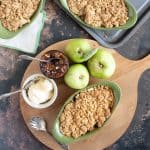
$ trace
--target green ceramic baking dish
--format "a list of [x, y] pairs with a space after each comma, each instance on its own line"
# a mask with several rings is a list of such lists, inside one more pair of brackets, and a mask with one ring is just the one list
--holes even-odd
[[39, 13], [40, 12], [43, 10], [45, 4], [45, 0], [41, 0], [41, 1], [37, 10], [34, 14], [31, 19], [31, 22], [27, 24], [26, 24], [22, 27], [20, 28], [16, 31], [15, 32], [7, 30], [7, 29], [3, 27], [1, 21], [0, 22], [0, 38], [4, 39], [8, 39], [14, 37], [15, 36], [25, 28], [31, 23], [33, 22], [36, 17]]
[[60, 2], [65, 11], [66, 11], [71, 14], [71, 15], [76, 21], [85, 26], [93, 29], [102, 30], [109, 30], [124, 29], [128, 29], [132, 27], [136, 23], [137, 19], [137, 14], [135, 9], [133, 5], [127, 0], [125, 0], [126, 5], [128, 9], [128, 14], [129, 18], [126, 24], [122, 25], [118, 27], [109, 28], [101, 27], [94, 27], [85, 23], [84, 21], [79, 18], [81, 17], [79, 17], [70, 11], [69, 7], [67, 3], [67, 0], [60, 0]]
[[[99, 82], [95, 84], [89, 86], [81, 90], [79, 90], [69, 97], [67, 101], [65, 102], [60, 111], [54, 123], [54, 125], [52, 129], [52, 133], [55, 139], [60, 143], [67, 144], [79, 141], [80, 140], [86, 139], [93, 135], [94, 134], [96, 134], [102, 127], [101, 128], [97, 128], [90, 132], [87, 132], [86, 134], [79, 137], [78, 138], [68, 137], [62, 134], [60, 130], [60, 122], [59, 120], [60, 116], [64, 109], [66, 105], [72, 101], [73, 101], [75, 95], [76, 95], [81, 92], [81, 91], [86, 90], [92, 87], [95, 87], [99, 85], [105, 85], [111, 88], [112, 89], [114, 94], [115, 100], [112, 110], [112, 114], [113, 113], [117, 105], [120, 100], [121, 96], [121, 90], [119, 86], [115, 83], [110, 81], [103, 81]], [[110, 119], [108, 118], [105, 122], [104, 124]]]

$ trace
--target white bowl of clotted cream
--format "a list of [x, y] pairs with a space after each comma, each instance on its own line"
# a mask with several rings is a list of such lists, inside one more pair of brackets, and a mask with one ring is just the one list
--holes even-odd
[[46, 108], [52, 105], [56, 99], [58, 95], [58, 89], [56, 84], [54, 80], [52, 79], [50, 79], [45, 76], [41, 74], [33, 74], [27, 78], [23, 84], [22, 89], [22, 95], [26, 103], [32, 107], [35, 108], [39, 109]]

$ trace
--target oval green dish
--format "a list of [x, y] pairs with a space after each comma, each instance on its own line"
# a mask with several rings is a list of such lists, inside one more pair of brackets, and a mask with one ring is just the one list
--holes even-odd
[[8, 39], [14, 37], [15, 36], [25, 28], [33, 22], [36, 17], [43, 9], [45, 4], [45, 0], [41, 0], [41, 1], [37, 10], [31, 18], [30, 24], [29, 22], [28, 24], [22, 25], [24, 26], [18, 29], [19, 30], [12, 32], [14, 31], [10, 31], [3, 27], [1, 21], [0, 22], [0, 38], [4, 39]]
[[60, 2], [64, 9], [66, 11], [78, 22], [83, 25], [87, 27], [99, 30], [109, 30], [124, 29], [128, 29], [132, 27], [136, 23], [137, 19], [137, 14], [135, 9], [133, 5], [127, 0], [125, 0], [125, 2], [129, 12], [128, 14], [129, 18], [126, 24], [122, 25], [118, 27], [109, 28], [101, 27], [94, 27], [85, 23], [84, 21], [80, 19], [80, 17], [71, 12], [68, 6], [67, 0], [60, 0]]
[[[52, 129], [52, 134], [57, 141], [64, 144], [67, 144], [79, 141], [80, 140], [86, 139], [93, 135], [94, 134], [95, 134], [103, 127], [99, 128], [92, 130], [94, 131], [88, 132], [84, 135], [81, 136], [77, 138], [76, 139], [72, 137], [68, 137], [62, 134], [59, 127], [60, 125], [60, 123], [59, 118], [65, 107], [65, 106], [73, 100], [74, 96], [81, 92], [81, 91], [86, 90], [92, 87], [95, 87], [99, 85], [104, 85], [110, 87], [113, 91], [115, 99], [115, 102], [112, 109], [112, 113], [113, 113], [117, 105], [120, 100], [121, 94], [121, 90], [119, 86], [115, 83], [110, 81], [103, 81], [99, 82], [95, 84], [89, 86], [81, 90], [79, 90], [69, 97], [67, 101], [65, 102], [60, 111], [54, 123], [54, 125]], [[110, 119], [108, 118], [105, 122], [104, 124]]]

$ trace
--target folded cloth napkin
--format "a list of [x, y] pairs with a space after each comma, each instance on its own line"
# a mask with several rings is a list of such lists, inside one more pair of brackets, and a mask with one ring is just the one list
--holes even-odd
[[1, 39], [0, 37], [0, 46], [9, 48], [21, 51], [28, 53], [30, 53], [35, 54], [39, 44], [40, 36], [42, 30], [44, 25], [44, 22], [46, 15], [45, 11], [41, 12], [40, 12], [33, 22], [27, 27], [19, 33], [14, 37], [10, 39]]

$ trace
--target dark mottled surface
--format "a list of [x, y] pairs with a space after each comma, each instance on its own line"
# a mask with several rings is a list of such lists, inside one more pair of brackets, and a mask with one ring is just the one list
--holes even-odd
[[[0, 105], [0, 150], [49, 150], [34, 138], [30, 133], [26, 127], [23, 121], [20, 110], [18, 99], [19, 101], [18, 95], [17, 95], [1, 100]], [[138, 105], [135, 116], [129, 128], [125, 134], [114, 144], [106, 149], [111, 150], [149, 150], [150, 148], [150, 92], [150, 69], [144, 72], [139, 81], [138, 95]], [[73, 21], [54, 4], [49, 0], [47, 0], [46, 6], [47, 18], [45, 22], [45, 26], [41, 37], [41, 41], [38, 49], [38, 53], [49, 45], [58, 41], [71, 38], [79, 37], [92, 38], [85, 32]], [[19, 62], [16, 61], [17, 56], [22, 53], [13, 50], [4, 48], [0, 48], [0, 93], [8, 92], [15, 90], [19, 88], [22, 76], [29, 62], [25, 61]], [[131, 59], [138, 59], [144, 56], [150, 52], [150, 19], [144, 25], [128, 43], [117, 49], [121, 54]]]

